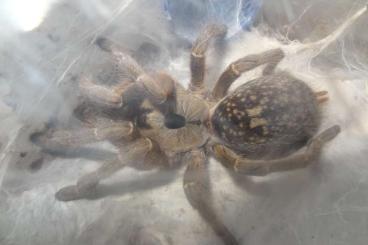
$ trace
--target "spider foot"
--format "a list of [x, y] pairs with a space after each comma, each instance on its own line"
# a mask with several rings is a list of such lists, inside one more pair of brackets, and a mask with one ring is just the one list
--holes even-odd
[[133, 231], [131, 232], [131, 236], [129, 239], [129, 245], [169, 245], [173, 244], [171, 238], [164, 235], [155, 229], [154, 228], [144, 227], [135, 227]]
[[339, 125], [335, 125], [325, 130], [315, 137], [316, 138], [311, 139], [309, 143], [308, 144], [308, 152], [312, 153], [321, 151], [323, 145], [335, 138], [341, 131], [341, 127]]
[[65, 202], [82, 199], [88, 198], [96, 195], [96, 190], [95, 186], [86, 188], [81, 188], [76, 185], [71, 185], [63, 188], [56, 192], [55, 197], [57, 200]]
[[316, 92], [315, 95], [318, 103], [321, 104], [329, 100], [328, 92], [326, 91], [318, 91], [320, 92]]
[[44, 152], [42, 147], [35, 145], [32, 139], [32, 135], [43, 130], [46, 127], [42, 124], [43, 125], [26, 125], [20, 129], [18, 135], [14, 141], [11, 152], [12, 152], [11, 158], [11, 162], [14, 162], [16, 166], [22, 169], [27, 169], [31, 171], [37, 171], [42, 167], [44, 163], [50, 161], [53, 157]]

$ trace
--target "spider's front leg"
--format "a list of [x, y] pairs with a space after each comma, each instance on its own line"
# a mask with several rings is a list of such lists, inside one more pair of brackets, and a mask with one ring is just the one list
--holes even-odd
[[79, 83], [79, 89], [82, 95], [90, 100], [95, 102], [98, 104], [105, 106], [109, 108], [118, 108], [122, 107], [123, 103], [123, 93], [132, 82], [131, 80], [126, 80], [119, 82], [119, 84], [114, 86], [108, 87], [98, 84], [86, 77], [82, 77]]
[[97, 125], [93, 128], [82, 128], [70, 130], [57, 129], [55, 130], [51, 129], [47, 129], [46, 131], [33, 134], [31, 137], [32, 142], [41, 147], [46, 151], [57, 152], [61, 151], [64, 149], [70, 149], [88, 144], [97, 142], [102, 141], [114, 141], [124, 139], [130, 140], [133, 136], [134, 128], [133, 123], [129, 122], [130, 121], [116, 122], [105, 119], [99, 119]]
[[[79, 87], [82, 94], [83, 95], [92, 101], [110, 108], [120, 108], [123, 104], [123, 96], [128, 87], [137, 80], [137, 78], [145, 73], [142, 67], [131, 57], [123, 52], [121, 52], [117, 46], [112, 42], [108, 39], [100, 37], [96, 40], [96, 44], [103, 50], [112, 54], [115, 64], [121, 71], [125, 70], [128, 77], [121, 81], [118, 81], [117, 85], [109, 87], [104, 86], [95, 82], [91, 79], [87, 77], [82, 77], [79, 83]], [[127, 93], [128, 95], [130, 91]]]
[[148, 152], [152, 150], [153, 145], [151, 141], [147, 138], [139, 138], [131, 142], [127, 143], [127, 145], [120, 149], [118, 156], [112, 159], [107, 161], [99, 168], [97, 170], [82, 177], [78, 180], [76, 185], [67, 186], [63, 188], [56, 193], [56, 199], [63, 201], [69, 201], [84, 198], [89, 196], [94, 193], [99, 182], [104, 179], [110, 176], [119, 170], [129, 165], [133, 165], [140, 161], [143, 161]]
[[195, 91], [203, 89], [204, 84], [203, 86], [204, 80], [206, 67], [205, 62], [205, 54], [210, 44], [211, 40], [218, 38], [224, 38], [226, 34], [227, 30], [226, 26], [222, 25], [217, 25], [213, 24], [205, 27], [196, 40], [193, 44], [190, 59], [191, 78], [190, 85], [190, 90]]
[[239, 173], [256, 176], [263, 176], [273, 172], [277, 172], [293, 170], [307, 167], [309, 164], [318, 159], [325, 144], [330, 141], [338, 135], [340, 131], [340, 127], [336, 125], [329, 128], [324, 131], [310, 140], [306, 147], [299, 152], [283, 158], [271, 160], [257, 160], [247, 159], [239, 156], [235, 153], [225, 146], [218, 144], [213, 147], [213, 151], [216, 158], [227, 168]]
[[217, 235], [223, 240], [224, 244], [229, 245], [237, 245], [238, 243], [234, 236], [223, 223], [219, 216], [217, 215], [212, 203], [212, 199], [211, 192], [210, 183], [207, 166], [208, 160], [203, 150], [195, 150], [187, 154], [184, 160], [187, 164], [187, 168], [184, 177], [184, 190], [187, 198], [192, 207], [196, 209], [204, 220], [209, 224]]
[[103, 50], [110, 53], [113, 57], [116, 65], [128, 75], [129, 79], [118, 82], [116, 86], [108, 87], [97, 84], [89, 79], [83, 78], [80, 82], [80, 89], [83, 95], [89, 99], [105, 106], [112, 108], [129, 107], [133, 107], [140, 104], [146, 98], [150, 100], [153, 104], [166, 112], [171, 112], [175, 111], [176, 103], [176, 94], [175, 81], [169, 76], [163, 73], [154, 74], [153, 76], [148, 75], [140, 65], [130, 56], [119, 49], [115, 43], [105, 38], [98, 38], [96, 42], [99, 47]]
[[263, 75], [268, 75], [272, 73], [277, 65], [284, 57], [284, 53], [281, 49], [277, 48], [278, 49], [272, 49], [259, 54], [249, 55], [242, 58], [230, 64], [226, 69], [221, 75], [217, 82], [213, 90], [212, 94], [215, 99], [218, 100], [224, 97], [232, 83], [245, 72], [253, 69], [257, 67], [262, 65], [267, 64], [263, 71]]

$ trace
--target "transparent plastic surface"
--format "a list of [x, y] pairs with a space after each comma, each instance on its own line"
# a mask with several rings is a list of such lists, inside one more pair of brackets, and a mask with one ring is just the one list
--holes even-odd
[[[67, 125], [74, 122], [72, 111], [78, 101], [77, 82], [81, 74], [89, 74], [107, 82], [114, 77], [110, 57], [94, 45], [97, 37], [104, 36], [114, 40], [149, 70], [165, 70], [186, 87], [189, 81], [189, 46], [173, 29], [162, 8], [162, 1], [128, 0], [29, 1], [7, 0], [0, 3], [0, 22], [3, 30], [0, 34], [0, 245], [131, 244], [223, 244], [187, 201], [182, 186], [183, 169], [173, 172], [140, 171], [124, 169], [102, 183], [96, 199], [62, 202], [55, 199], [55, 193], [62, 187], [75, 183], [79, 177], [96, 169], [100, 159], [117, 151], [110, 143], [89, 145], [93, 150], [84, 149], [77, 158], [75, 151], [63, 156], [46, 156], [41, 163], [37, 160], [41, 150], [29, 142], [29, 134], [40, 129], [47, 122], [58, 122]], [[227, 171], [215, 160], [210, 161], [209, 169], [215, 207], [220, 217], [242, 244], [252, 245], [339, 244], [367, 245], [368, 196], [367, 137], [368, 132], [367, 35], [365, 31], [368, 19], [364, 1], [292, 0], [264, 1], [258, 13], [254, 28], [239, 34], [229, 41], [219, 61], [212, 48], [209, 53], [206, 83], [213, 86], [213, 80], [229, 63], [246, 55], [280, 47], [285, 51], [286, 57], [277, 69], [286, 70], [303, 80], [316, 90], [329, 90], [329, 101], [322, 106], [322, 129], [338, 123], [342, 129], [340, 135], [325, 147], [320, 161], [304, 169], [260, 177], [237, 176], [237, 181], [233, 181]], [[245, 74], [233, 85], [231, 89], [258, 76], [260, 71], [256, 70]]]
[[163, 0], [163, 7], [174, 29], [177, 34], [189, 40], [193, 41], [201, 28], [208, 23], [223, 23], [227, 25], [229, 29], [228, 32], [228, 36], [230, 37], [242, 29], [246, 30], [251, 27], [262, 3], [262, 0], [231, 0], [223, 1], [219, 0], [199, 1], [188, 0], [184, 1], [173, 1]]

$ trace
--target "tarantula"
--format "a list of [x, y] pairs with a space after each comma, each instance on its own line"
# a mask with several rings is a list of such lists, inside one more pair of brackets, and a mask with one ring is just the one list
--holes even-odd
[[[109, 141], [119, 149], [116, 157], [105, 162], [95, 171], [80, 178], [75, 185], [64, 187], [56, 193], [56, 199], [63, 201], [68, 201], [87, 197], [94, 192], [99, 182], [127, 166], [142, 170], [159, 169], [172, 169], [183, 164], [187, 165], [184, 177], [184, 191], [189, 202], [227, 245], [235, 245], [239, 242], [218, 216], [211, 201], [211, 189], [207, 171], [208, 159], [212, 156], [232, 172], [254, 176], [262, 176], [274, 172], [292, 170], [305, 167], [312, 162], [318, 159], [324, 145], [340, 133], [340, 127], [335, 125], [317, 134], [321, 123], [319, 104], [328, 99], [326, 91], [315, 92], [302, 81], [283, 71], [275, 71], [276, 66], [284, 58], [282, 49], [274, 49], [261, 53], [246, 56], [230, 64], [221, 75], [211, 91], [204, 85], [206, 52], [213, 41], [223, 39], [226, 34], [226, 27], [219, 25], [207, 25], [193, 44], [190, 59], [191, 80], [187, 90], [166, 73], [148, 74], [133, 58], [123, 52], [111, 41], [105, 38], [99, 38], [96, 42], [100, 48], [110, 53], [119, 68], [128, 72], [130, 78], [111, 86], [100, 84], [85, 76], [79, 82], [80, 91], [87, 101], [75, 111], [77, 115], [86, 127], [72, 130], [56, 129], [34, 135], [33, 141], [45, 148], [72, 147], [99, 141]], [[245, 72], [264, 64], [263, 75], [240, 86], [232, 92], [228, 92], [230, 85]]]

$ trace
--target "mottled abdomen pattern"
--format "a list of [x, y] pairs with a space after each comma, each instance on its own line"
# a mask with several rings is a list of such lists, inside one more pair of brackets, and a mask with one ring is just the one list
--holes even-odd
[[317, 131], [320, 123], [320, 114], [316, 98], [313, 91], [302, 81], [285, 72], [281, 72], [250, 81], [241, 86], [231, 93], [219, 103], [212, 116], [211, 121], [214, 132], [225, 144], [238, 153], [248, 158], [259, 159], [265, 159], [284, 156], [302, 147]]

